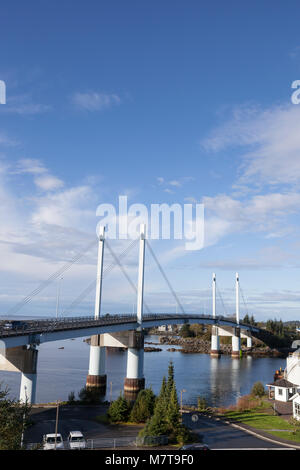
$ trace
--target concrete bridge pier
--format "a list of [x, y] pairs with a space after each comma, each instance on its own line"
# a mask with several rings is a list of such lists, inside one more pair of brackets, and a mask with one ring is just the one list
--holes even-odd
[[240, 328], [234, 328], [234, 334], [232, 337], [232, 355], [231, 353], [232, 358], [238, 358], [240, 357], [241, 343], [240, 332]]
[[252, 348], [252, 337], [251, 333], [247, 332], [244, 334], [244, 338], [245, 336], [247, 340], [247, 348]]
[[101, 343], [101, 335], [94, 335], [91, 337], [90, 350], [89, 370], [86, 382], [86, 387], [92, 389], [96, 389], [100, 395], [105, 395], [106, 391], [107, 381], [107, 377], [105, 372], [106, 354], [106, 347], [100, 345]]
[[35, 346], [30, 346], [23, 350], [23, 362], [21, 379], [20, 392], [20, 401], [24, 403], [34, 404], [36, 397], [37, 371], [37, 367], [38, 351]]
[[[101, 395], [105, 395], [107, 379], [105, 371], [106, 348], [100, 344], [101, 342], [101, 335], [94, 335], [91, 337], [90, 350], [89, 370], [86, 383], [86, 387], [89, 388], [97, 389]], [[95, 303], [95, 319], [99, 319], [101, 311], [102, 288], [103, 272], [104, 251], [105, 233], [105, 227], [100, 225], [99, 230], [98, 250], [97, 269], [96, 292]]]
[[126, 377], [124, 383], [124, 397], [130, 401], [135, 400], [140, 390], [145, 389], [144, 366], [144, 336], [142, 332], [136, 331], [134, 335], [135, 339], [135, 347], [128, 347], [127, 354], [127, 368]]
[[7, 348], [3, 345], [0, 344], [0, 370], [15, 372], [21, 372], [21, 380], [19, 400], [24, 403], [33, 404], [35, 403], [37, 378], [37, 369], [38, 351], [35, 344]]
[[144, 280], [145, 254], [146, 225], [141, 223], [140, 230], [139, 255], [138, 288], [137, 291], [137, 319], [138, 327], [135, 332], [133, 339], [135, 344], [128, 347], [127, 364], [127, 372], [124, 385], [124, 395], [126, 399], [135, 400], [139, 391], [145, 387], [145, 381], [143, 369], [144, 369], [144, 336], [142, 327], [143, 313]]
[[211, 349], [210, 353], [211, 357], [219, 357], [220, 355], [220, 340], [219, 336], [218, 327], [214, 326], [212, 327], [211, 344]]

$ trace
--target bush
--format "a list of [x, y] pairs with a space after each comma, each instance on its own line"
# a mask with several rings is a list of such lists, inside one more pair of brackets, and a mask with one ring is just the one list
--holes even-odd
[[68, 404], [72, 404], [75, 403], [75, 395], [74, 391], [71, 391], [69, 395], [68, 396]]
[[111, 403], [107, 414], [108, 414], [109, 419], [113, 422], [124, 422], [128, 421], [129, 416], [130, 412], [130, 406], [129, 404], [122, 395], [121, 393], [119, 397], [119, 398]]
[[138, 395], [130, 414], [130, 420], [134, 422], [140, 423], [141, 422], [145, 422], [152, 416], [154, 409], [155, 400], [155, 396], [151, 388], [149, 389], [141, 390]]
[[87, 387], [83, 387], [78, 394], [79, 400], [84, 403], [91, 404], [95, 404], [100, 402], [100, 396], [99, 392], [95, 387], [95, 389]]
[[258, 381], [253, 386], [251, 391], [251, 395], [255, 397], [262, 397], [266, 395], [265, 389], [262, 383]]
[[197, 410], [200, 411], [205, 411], [207, 408], [207, 402], [205, 398], [203, 397], [198, 397], [197, 400]]

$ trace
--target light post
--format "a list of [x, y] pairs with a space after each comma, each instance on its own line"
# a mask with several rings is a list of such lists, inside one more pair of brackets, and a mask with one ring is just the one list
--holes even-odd
[[57, 405], [56, 416], [55, 433], [55, 443], [54, 450], [56, 450], [57, 439], [58, 423], [59, 406], [59, 400], [57, 400]]
[[181, 403], [180, 412], [182, 416], [183, 408], [182, 408], [183, 406], [183, 402], [182, 404], [183, 400], [183, 393], [187, 391], [184, 389], [182, 389], [180, 393], [181, 393]]
[[58, 318], [59, 308], [60, 295], [61, 285], [61, 281], [63, 280], [63, 276], [62, 278], [61, 276], [58, 282], [57, 291], [56, 309], [56, 319]]

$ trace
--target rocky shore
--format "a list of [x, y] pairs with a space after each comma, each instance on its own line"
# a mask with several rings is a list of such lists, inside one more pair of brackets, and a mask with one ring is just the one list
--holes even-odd
[[[166, 336], [160, 336], [160, 343], [163, 344], [181, 346], [181, 349], [169, 348], [168, 351], [179, 351], [186, 354], [193, 353], [198, 353], [209, 354], [211, 347], [210, 341], [204, 340], [200, 338], [182, 338]], [[254, 345], [255, 347], [249, 348], [242, 346], [242, 351], [243, 355], [250, 355], [254, 357], [280, 357], [285, 358], [291, 350], [286, 348], [282, 349], [273, 349], [265, 345], [259, 345], [259, 347]], [[230, 344], [220, 344], [220, 354], [226, 354], [231, 355], [232, 348]]]

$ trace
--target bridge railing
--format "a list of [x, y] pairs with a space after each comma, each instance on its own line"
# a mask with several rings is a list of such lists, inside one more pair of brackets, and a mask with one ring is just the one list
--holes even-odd
[[[6, 328], [5, 321], [0, 324], [0, 336], [11, 336], [28, 334], [33, 333], [44, 333], [69, 329], [74, 329], [92, 326], [96, 326], [125, 323], [131, 323], [137, 321], [137, 316], [133, 314], [115, 314], [117, 315], [105, 314], [96, 319], [94, 316], [86, 316], [66, 317], [30, 320], [21, 322], [20, 327]], [[214, 317], [212, 315], [198, 314], [183, 314], [161, 313], [150, 313], [143, 316], [145, 324], [149, 321], [154, 320], [159, 320], [163, 321], [167, 324], [169, 320], [176, 320], [189, 319], [190, 322], [194, 319], [206, 319], [212, 321], [217, 324], [221, 321], [231, 323], [235, 323], [232, 318], [227, 318], [221, 315]], [[238, 326], [250, 329], [257, 329], [257, 328], [241, 323]]]

